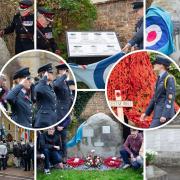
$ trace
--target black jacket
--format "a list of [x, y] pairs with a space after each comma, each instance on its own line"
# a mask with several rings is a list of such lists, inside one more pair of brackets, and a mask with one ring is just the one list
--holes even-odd
[[43, 149], [46, 148], [50, 150], [57, 150], [53, 147], [55, 146], [59, 146], [61, 150], [62, 145], [61, 144], [61, 140], [60, 136], [55, 133], [53, 134], [55, 135], [48, 135], [48, 132], [45, 132], [43, 135], [43, 136], [42, 140], [41, 145]]
[[45, 27], [47, 28], [40, 27], [42, 28], [38, 27], [37, 30], [37, 49], [49, 50], [50, 51], [55, 52], [58, 48], [56, 43], [53, 37], [52, 31], [52, 27]]
[[[29, 16], [21, 17], [19, 13], [14, 16], [12, 21], [10, 25], [4, 29], [4, 34], [9, 34], [15, 32], [16, 34], [16, 38], [15, 53], [17, 54], [26, 50], [29, 50], [34, 48], [33, 37], [34, 31], [34, 15], [32, 14], [27, 15]], [[22, 38], [21, 37], [22, 33], [23, 34], [27, 34], [33, 38]]]

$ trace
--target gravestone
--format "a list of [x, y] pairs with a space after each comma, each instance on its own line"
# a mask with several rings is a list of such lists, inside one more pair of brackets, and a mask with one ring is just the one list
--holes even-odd
[[[92, 151], [90, 150], [95, 150], [95, 154], [102, 157], [117, 156], [119, 156], [119, 151], [122, 144], [122, 128], [120, 124], [116, 122], [110, 117], [107, 115], [103, 113], [97, 113], [89, 118], [84, 125], [82, 131], [82, 141], [79, 145], [79, 150], [77, 151], [81, 152], [82, 156], [85, 157]], [[72, 152], [72, 148], [71, 148], [67, 151], [69, 151], [69, 155], [73, 156]]]
[[0, 40], [0, 70], [4, 65], [10, 58], [10, 54], [4, 41], [1, 37]]

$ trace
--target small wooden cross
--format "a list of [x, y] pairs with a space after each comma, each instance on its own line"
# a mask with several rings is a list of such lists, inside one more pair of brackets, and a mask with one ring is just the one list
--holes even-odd
[[124, 122], [124, 118], [123, 107], [133, 107], [133, 102], [131, 101], [122, 101], [121, 91], [119, 90], [115, 90], [115, 96], [116, 100], [114, 101], [109, 101], [110, 106], [113, 107], [117, 107], [117, 115], [120, 120]]

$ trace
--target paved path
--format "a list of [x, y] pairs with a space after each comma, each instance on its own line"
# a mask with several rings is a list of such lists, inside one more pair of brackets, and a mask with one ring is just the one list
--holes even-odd
[[6, 175], [0, 174], [0, 180], [33, 180], [33, 178], [23, 177], [14, 176], [13, 174], [13, 176], [9, 175]]
[[5, 170], [1, 170], [0, 173], [0, 180], [32, 180], [34, 179], [34, 175], [33, 171], [24, 171], [23, 169], [17, 168], [8, 168]]
[[164, 168], [165, 167], [161, 168], [168, 173], [168, 179], [171, 180], [180, 180], [180, 167], [170, 167]]

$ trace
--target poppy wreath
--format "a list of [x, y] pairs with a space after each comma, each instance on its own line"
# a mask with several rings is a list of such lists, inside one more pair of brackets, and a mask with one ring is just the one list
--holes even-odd
[[80, 166], [84, 164], [84, 160], [79, 158], [73, 157], [67, 160], [67, 164], [72, 167], [76, 167]]
[[110, 157], [104, 160], [104, 165], [108, 167], [115, 168], [121, 167], [120, 166], [121, 164], [121, 160], [119, 158], [115, 157]]
[[[133, 107], [131, 108], [123, 108], [124, 113], [129, 121], [131, 121], [136, 127], [147, 128], [149, 127], [152, 120], [152, 116], [148, 117], [145, 121], [140, 121], [140, 117], [143, 112], [145, 112], [146, 109], [154, 92], [154, 87], [156, 80], [156, 76], [153, 70], [153, 69], [148, 52], [137, 52], [126, 57], [118, 63], [112, 71], [108, 81], [107, 91], [107, 95], [109, 100], [115, 100], [115, 90], [120, 90], [121, 92], [122, 100], [125, 101], [133, 101]], [[117, 114], [117, 107], [112, 107], [113, 111]]]

